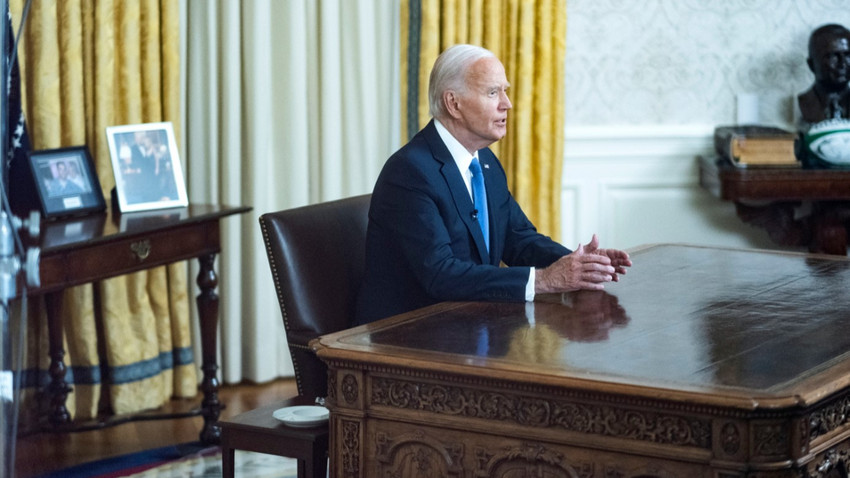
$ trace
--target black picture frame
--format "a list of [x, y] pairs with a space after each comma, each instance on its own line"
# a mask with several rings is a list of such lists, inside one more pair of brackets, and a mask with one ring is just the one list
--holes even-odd
[[51, 218], [105, 211], [106, 206], [102, 190], [92, 159], [86, 146], [76, 146], [63, 148], [35, 151], [30, 152], [28, 156], [30, 169], [39, 201], [42, 215], [46, 218]]

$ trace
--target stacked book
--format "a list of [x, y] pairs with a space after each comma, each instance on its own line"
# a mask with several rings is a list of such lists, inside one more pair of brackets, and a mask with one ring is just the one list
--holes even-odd
[[800, 167], [801, 163], [795, 153], [795, 141], [797, 137], [796, 133], [772, 126], [752, 125], [739, 125], [735, 126], [720, 126], [715, 128], [714, 139], [716, 152], [737, 167]]

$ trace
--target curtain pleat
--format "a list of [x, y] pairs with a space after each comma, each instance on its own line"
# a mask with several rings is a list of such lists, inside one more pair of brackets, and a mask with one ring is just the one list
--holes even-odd
[[370, 192], [384, 162], [400, 143], [398, 81], [398, 0], [288, 0], [252, 0], [248, 2], [189, 0], [186, 4], [186, 22], [181, 22], [186, 38], [186, 142], [189, 153], [189, 201], [212, 200], [253, 206], [253, 213], [222, 222], [222, 241], [225, 246], [219, 261], [221, 308], [222, 379], [226, 384], [247, 380], [261, 382], [293, 374], [279, 307], [257, 219], [263, 213]]
[[[179, 13], [174, 1], [166, 0], [120, 1], [67, 0], [33, 1], [19, 52], [22, 70], [24, 106], [34, 151], [87, 144], [108, 203], [114, 182], [105, 133], [106, 126], [171, 121], [178, 132], [180, 127], [179, 48]], [[197, 376], [192, 355], [187, 270], [185, 262], [72, 288], [65, 291], [62, 315], [68, 382], [73, 388], [66, 405], [76, 419], [93, 418], [100, 410], [124, 413], [157, 407], [172, 396], [189, 397], [197, 395]], [[36, 411], [37, 390], [46, 384], [49, 364], [44, 303], [32, 299], [28, 325], [27, 369], [25, 373], [25, 411]], [[12, 15], [19, 19], [24, 0], [11, 0]]]
[[514, 107], [509, 114], [507, 135], [491, 147], [505, 165], [510, 188], [516, 199], [541, 232], [557, 238], [560, 232], [560, 196], [564, 131], [564, 57], [566, 50], [566, 0], [505, 0], [501, 1], [467, 0], [405, 0], [402, 5], [402, 95], [405, 108], [402, 116], [407, 139], [430, 120], [427, 95], [430, 70], [439, 53], [455, 43], [475, 43], [494, 52], [504, 64], [511, 87], [509, 94]]

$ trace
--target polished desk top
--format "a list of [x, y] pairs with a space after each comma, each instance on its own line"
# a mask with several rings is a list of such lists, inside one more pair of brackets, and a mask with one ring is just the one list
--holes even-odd
[[631, 250], [633, 266], [619, 283], [608, 284], [604, 292], [581, 291], [541, 297], [534, 303], [445, 303], [322, 337], [313, 344], [322, 359], [363, 361], [386, 366], [428, 369], [444, 373], [481, 374], [484, 369], [488, 378], [655, 398], [666, 398], [747, 409], [806, 406], [843, 387], [850, 385], [850, 261], [843, 257], [675, 245], [652, 245]]
[[184, 207], [125, 213], [113, 212], [98, 213], [80, 216], [75, 216], [42, 222], [42, 230], [40, 246], [43, 254], [85, 243], [90, 244], [123, 237], [143, 234], [176, 226], [218, 219], [226, 216], [243, 213], [252, 210], [247, 206], [232, 206], [205, 204], [192, 204]]

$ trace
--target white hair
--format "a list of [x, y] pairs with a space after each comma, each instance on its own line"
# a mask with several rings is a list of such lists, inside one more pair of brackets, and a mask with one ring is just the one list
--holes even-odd
[[466, 90], [466, 74], [469, 67], [477, 61], [483, 58], [496, 57], [492, 52], [482, 47], [466, 44], [458, 44], [447, 49], [436, 59], [430, 75], [429, 84], [429, 107], [431, 116], [438, 119], [444, 118], [447, 113], [443, 100], [443, 94], [449, 90], [454, 90], [463, 95]]

